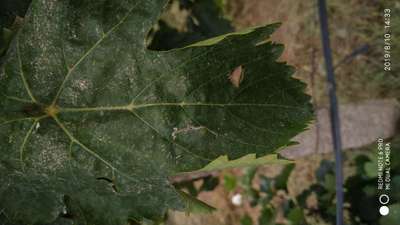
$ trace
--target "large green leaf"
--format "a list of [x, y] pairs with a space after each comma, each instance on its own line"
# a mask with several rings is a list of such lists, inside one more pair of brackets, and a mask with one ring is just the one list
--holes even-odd
[[[12, 42], [0, 71], [0, 219], [3, 224], [43, 224], [53, 222], [61, 217], [72, 219], [79, 224], [125, 224], [127, 220], [161, 219], [168, 208], [183, 210], [190, 204], [168, 181], [168, 177], [179, 173], [201, 169], [217, 158], [225, 155], [231, 160], [243, 157], [250, 153], [261, 156], [275, 153], [278, 148], [289, 143], [291, 137], [304, 130], [311, 116], [309, 98], [303, 92], [304, 84], [290, 77], [294, 69], [276, 60], [284, 48], [280, 45], [265, 41], [279, 25], [275, 24], [221, 37], [184, 48], [161, 52], [147, 50], [144, 39], [167, 0], [34, 0], [31, 5], [25, 23]], [[235, 82], [227, 78], [235, 70]], [[238, 67], [242, 69], [242, 76], [237, 78]]]

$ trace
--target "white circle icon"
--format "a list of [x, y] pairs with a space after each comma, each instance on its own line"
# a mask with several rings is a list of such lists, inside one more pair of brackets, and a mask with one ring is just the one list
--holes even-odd
[[385, 216], [389, 214], [389, 207], [387, 206], [381, 206], [379, 209], [380, 214], [383, 216]]

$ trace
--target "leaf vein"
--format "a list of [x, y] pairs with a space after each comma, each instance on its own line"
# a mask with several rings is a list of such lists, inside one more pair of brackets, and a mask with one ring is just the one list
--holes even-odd
[[2, 95], [6, 98], [16, 101], [23, 103], [35, 103], [30, 100], [24, 99], [18, 97], [12, 96], [8, 96], [4, 94], [0, 94]]
[[27, 120], [32, 119], [37, 119], [34, 117], [26, 117], [24, 118], [20, 118], [11, 120], [3, 121], [4, 122], [0, 123], [0, 126], [11, 123], [19, 121]]
[[168, 138], [161, 134], [161, 132], [159, 131], [152, 125], [146, 120], [142, 117], [140, 116], [136, 113], [132, 111], [131, 113], [141, 121], [147, 126], [155, 132], [156, 132], [156, 134], [160, 136], [160, 137], [168, 142], [181, 148], [186, 152], [198, 158], [203, 160], [212, 161], [211, 159], [201, 156], [191, 151], [185, 147], [175, 142], [170, 141]]
[[255, 144], [245, 142], [232, 139], [219, 134], [219, 133], [204, 125], [199, 122], [189, 115], [189, 114], [186, 110], [186, 109], [182, 107], [182, 108], [187, 116], [189, 117], [189, 119], [196, 123], [198, 127], [199, 126], [204, 127], [205, 129], [219, 138], [227, 140], [231, 142], [247, 145], [251, 146], [262, 147], [266, 147], [268, 146]]
[[194, 56], [183, 62], [177, 66], [168, 73], [161, 75], [153, 80], [147, 85], [133, 98], [132, 103], [145, 92], [148, 88], [152, 87], [155, 83], [163, 78], [168, 76], [172, 74], [178, 70], [180, 68], [184, 66], [188, 63], [195, 60], [195, 59], [200, 58], [200, 57], [205, 55], [210, 52], [214, 49], [214, 46], [205, 51], [195, 56]]
[[72, 134], [57, 117], [53, 117], [56, 122], [58, 125], [69, 138], [72, 142], [77, 144], [80, 146], [87, 152], [93, 156], [98, 159], [110, 168], [114, 170], [118, 171], [118, 169], [114, 167], [114, 166], [104, 159], [102, 157], [82, 143], [76, 138], [72, 135]]
[[19, 73], [23, 83], [25, 89], [27, 93], [33, 102], [37, 102], [29, 87], [29, 86], [24, 73], [23, 71], [22, 64], [20, 48], [19, 39], [19, 35], [17, 35], [16, 46], [17, 51], [17, 55], [20, 72], [21, 73]]
[[125, 22], [128, 17], [139, 4], [138, 2], [137, 4], [132, 7], [121, 20], [117, 23], [111, 28], [87, 51], [83, 55], [80, 59], [76, 61], [76, 62], [68, 71], [64, 79], [59, 88], [53, 101], [53, 106], [57, 101], [66, 83], [73, 72], [97, 47], [111, 34], [122, 24]]
[[35, 127], [38, 121], [37, 118], [32, 124], [30, 128], [26, 134], [21, 145], [20, 146], [19, 152], [20, 154], [20, 161], [22, 166], [22, 170], [24, 170], [24, 163], [23, 156], [25, 147], [27, 143], [28, 142], [31, 135], [32, 134]]
[[[92, 150], [84, 144], [77, 139], [64, 125], [58, 118], [59, 117], [54, 116], [53, 118], [54, 120], [57, 124], [63, 131], [70, 140], [72, 142], [77, 144], [78, 145], [85, 151], [91, 155], [99, 160], [112, 170], [117, 172], [124, 177], [130, 180], [137, 181], [139, 181], [133, 177], [126, 174], [117, 168], [115, 167], [109, 162], [103, 158], [98, 154]], [[140, 182], [144, 182], [146, 181], [142, 181]]]
[[134, 105], [130, 104], [121, 106], [105, 106], [91, 107], [69, 108], [60, 108], [60, 112], [87, 112], [110, 111], [132, 111], [136, 109], [139, 109], [153, 107], [191, 107], [195, 106], [214, 107], [241, 107], [239, 106], [246, 107], [273, 107], [293, 109], [302, 109], [301, 107], [286, 105], [274, 104], [252, 103], [212, 103], [192, 102], [188, 103], [182, 102], [167, 102], [165, 103], [153, 103]]

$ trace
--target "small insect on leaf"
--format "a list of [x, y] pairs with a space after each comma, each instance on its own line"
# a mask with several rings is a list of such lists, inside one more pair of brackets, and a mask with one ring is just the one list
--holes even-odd
[[239, 86], [242, 81], [244, 77], [244, 73], [243, 66], [241, 65], [237, 67], [236, 67], [229, 76], [228, 78], [234, 87], [239, 88]]

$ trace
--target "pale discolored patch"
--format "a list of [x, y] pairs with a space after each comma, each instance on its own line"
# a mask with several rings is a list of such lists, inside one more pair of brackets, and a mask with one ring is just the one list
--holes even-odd
[[171, 135], [174, 141], [176, 139], [178, 134], [183, 133], [187, 133], [193, 131], [204, 129], [206, 128], [204, 126], [200, 126], [196, 127], [195, 126], [187, 125], [187, 127], [179, 129], [175, 127], [173, 130], [172, 134]]
[[243, 81], [244, 75], [244, 70], [242, 65], [241, 65], [237, 67], [236, 67], [229, 76], [228, 78], [234, 87], [239, 88], [240, 83]]

